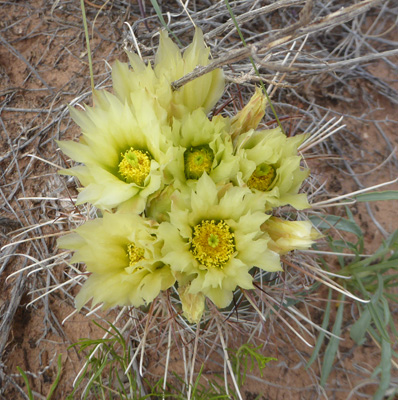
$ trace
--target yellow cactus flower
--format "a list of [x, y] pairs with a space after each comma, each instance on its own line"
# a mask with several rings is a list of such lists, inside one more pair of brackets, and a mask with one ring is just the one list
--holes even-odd
[[234, 116], [231, 121], [231, 131], [230, 133], [233, 139], [234, 139], [241, 134], [257, 128], [262, 118], [264, 117], [267, 100], [261, 88], [257, 87], [254, 94], [250, 100], [243, 109]]
[[184, 184], [190, 181], [197, 181], [205, 172], [209, 175], [215, 183], [230, 181], [238, 172], [239, 162], [238, 158], [233, 155], [233, 147], [230, 135], [227, 132], [229, 125], [229, 120], [220, 116], [216, 116], [210, 121], [202, 109], [198, 109], [193, 112], [184, 116], [181, 120], [174, 119], [170, 140], [179, 150], [173, 163], [169, 164], [168, 170], [176, 180]]
[[160, 194], [151, 198], [146, 207], [147, 216], [155, 219], [159, 222], [168, 220], [168, 214], [170, 210], [172, 198], [177, 201], [173, 194], [176, 189], [182, 192], [189, 198], [192, 191], [195, 187], [198, 180], [204, 173], [208, 174], [215, 183], [220, 186], [229, 182], [237, 174], [239, 167], [239, 159], [233, 153], [233, 147], [230, 135], [228, 134], [229, 120], [218, 115], [209, 120], [202, 109], [198, 109], [193, 112], [185, 115], [181, 120], [173, 119], [173, 125], [168, 139], [176, 148], [174, 160], [170, 162], [164, 171], [166, 179], [173, 183], [165, 187]]
[[268, 247], [279, 254], [283, 255], [293, 250], [303, 250], [308, 248], [313, 244], [315, 240], [322, 236], [313, 228], [311, 221], [288, 221], [275, 217], [270, 217], [260, 228], [269, 235], [271, 239], [268, 244]]
[[88, 201], [100, 209], [109, 210], [126, 206], [130, 210], [138, 213], [143, 211], [148, 197], [161, 188], [163, 184], [163, 170], [170, 161], [174, 159], [173, 153], [174, 149], [165, 139], [164, 131], [170, 129], [161, 123], [153, 107], [153, 101], [142, 91], [135, 93], [134, 104], [130, 106], [122, 102], [113, 95], [105, 91], [98, 91], [94, 93], [95, 108], [86, 107], [85, 111], [70, 110], [72, 117], [82, 129], [83, 136], [79, 142], [69, 141], [58, 141], [59, 146], [63, 152], [76, 161], [85, 164], [68, 169], [60, 171], [61, 174], [76, 176], [84, 187], [80, 191], [77, 200], [77, 205]]
[[162, 243], [156, 237], [157, 229], [151, 226], [151, 222], [135, 214], [113, 213], [105, 213], [103, 217], [87, 222], [72, 233], [60, 238], [57, 245], [61, 248], [75, 250], [71, 263], [84, 262], [91, 273], [76, 298], [76, 306], [78, 310], [92, 298], [92, 307], [102, 302], [105, 308], [117, 306], [133, 306], [137, 307], [149, 303], [158, 295], [161, 290], [165, 290], [174, 284], [175, 280], [169, 267], [160, 261]]
[[305, 140], [305, 135], [300, 135], [292, 137], [286, 137], [279, 127], [275, 129], [256, 131], [252, 130], [240, 135], [237, 144], [237, 154], [240, 158], [240, 170], [235, 180], [238, 185], [247, 186], [255, 192], [262, 192], [268, 209], [289, 204], [297, 209], [302, 209], [310, 207], [305, 193], [297, 194], [304, 180], [309, 175], [309, 170], [300, 167], [301, 156], [298, 155], [298, 146]]
[[[202, 293], [209, 298], [220, 308], [228, 306], [232, 300], [234, 291], [237, 286], [246, 289], [253, 288], [252, 279], [249, 271], [254, 265], [266, 271], [279, 271], [281, 268], [278, 255], [267, 247], [269, 237], [262, 232], [260, 226], [270, 217], [264, 213], [264, 203], [262, 197], [254, 194], [248, 188], [232, 187], [224, 192], [217, 189], [216, 185], [206, 172], [198, 180], [196, 187], [189, 198], [184, 198], [172, 203], [170, 214], [170, 222], [164, 222], [160, 224], [158, 231], [159, 238], [163, 239], [164, 245], [162, 249], [163, 261], [170, 265], [175, 275], [189, 276], [190, 284], [185, 293], [196, 295]], [[188, 279], [184, 279], [183, 286]]]
[[136, 54], [129, 52], [128, 55], [132, 70], [125, 63], [115, 62], [112, 71], [113, 87], [116, 94], [122, 101], [131, 101], [136, 91], [143, 88], [150, 93], [167, 113], [170, 118], [175, 117], [180, 118], [184, 115], [199, 108], [203, 108], [207, 114], [222, 96], [224, 89], [224, 79], [222, 70], [217, 69], [188, 83], [176, 91], [172, 90], [171, 83], [191, 72], [198, 66], [206, 66], [209, 62], [209, 50], [205, 45], [202, 31], [197, 28], [192, 42], [182, 55], [179, 49], [168, 36], [167, 31], [160, 32], [160, 38], [159, 47], [155, 59], [154, 67], [145, 64]]

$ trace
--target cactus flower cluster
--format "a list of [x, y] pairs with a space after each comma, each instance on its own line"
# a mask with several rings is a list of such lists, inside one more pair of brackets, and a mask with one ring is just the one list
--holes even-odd
[[220, 308], [228, 307], [237, 288], [253, 289], [253, 267], [270, 272], [282, 271], [280, 256], [296, 249], [309, 248], [317, 235], [309, 221], [288, 221], [276, 216], [279, 207], [289, 205], [298, 210], [309, 208], [306, 194], [298, 192], [310, 171], [302, 167], [298, 148], [306, 136], [287, 137], [280, 129], [257, 129], [265, 111], [266, 99], [258, 88], [249, 103], [233, 117], [209, 114], [223, 94], [225, 86], [223, 71], [217, 69], [190, 82], [174, 92], [171, 83], [200, 66], [209, 64], [209, 49], [205, 46], [202, 32], [197, 28], [193, 41], [183, 54], [164, 31], [160, 33], [160, 42], [153, 65], [144, 63], [136, 54], [128, 53], [130, 64], [117, 62], [112, 67], [113, 94], [105, 90], [98, 90], [93, 93], [94, 106], [81, 111], [71, 108], [71, 116], [83, 131], [79, 141], [60, 141], [59, 146], [77, 165], [60, 173], [77, 177], [81, 185], [77, 199], [77, 204], [90, 203], [101, 211], [101, 216], [87, 222], [58, 240], [58, 247], [75, 251], [71, 262], [85, 263], [89, 276], [76, 297], [76, 307], [80, 308], [92, 299], [92, 306], [102, 303], [104, 307], [148, 305], [161, 293], [174, 286], [181, 302], [183, 314], [189, 322], [198, 324], [209, 300]]

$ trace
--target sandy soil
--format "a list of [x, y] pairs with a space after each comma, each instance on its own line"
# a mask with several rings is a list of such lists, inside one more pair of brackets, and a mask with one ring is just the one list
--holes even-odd
[[[0, 313], [4, 321], [0, 346], [0, 399], [27, 399], [23, 393], [25, 386], [16, 366], [27, 372], [36, 399], [45, 398], [55, 378], [57, 355], [62, 353], [62, 376], [53, 398], [62, 399], [70, 392], [74, 378], [83, 364], [84, 356], [68, 346], [84, 337], [98, 337], [103, 333], [83, 314], [75, 314], [63, 322], [74, 311], [73, 296], [78, 288], [57, 290], [28, 306], [31, 301], [58, 283], [66, 281], [63, 264], [51, 266], [51, 273], [46, 270], [29, 276], [25, 273], [6, 279], [8, 275], [34, 262], [56, 255], [55, 237], [64, 226], [63, 218], [74, 210], [67, 196], [76, 194], [74, 181], [58, 177], [55, 165], [65, 165], [54, 139], [76, 138], [80, 132], [67, 116], [65, 105], [81, 95], [80, 102], [90, 103], [89, 75], [79, 4], [35, 0], [0, 3], [0, 101], [2, 189], [3, 205], [0, 210], [1, 245], [7, 244], [18, 233], [21, 241], [38, 235], [44, 238], [3, 249], [4, 262], [0, 270]], [[336, 115], [344, 115], [345, 130], [332, 138], [318, 152], [339, 155], [340, 160], [307, 159], [315, 180], [326, 182], [327, 194], [338, 195], [394, 179], [398, 171], [397, 159], [393, 156], [398, 144], [396, 111], [398, 100], [394, 103], [367, 80], [356, 78], [344, 85], [329, 81], [325, 74], [309, 80], [301, 89], [304, 97]], [[278, 358], [261, 379], [255, 370], [242, 391], [246, 400], [255, 399], [259, 394], [261, 399], [308, 399], [327, 398], [318, 385], [320, 363], [316, 362], [307, 372], [303, 369], [312, 351], [281, 325], [274, 323], [265, 327], [269, 356]], [[131, 24], [140, 19], [141, 11], [138, 5], [114, 1], [96, 19], [92, 44], [95, 82], [110, 86], [108, 64], [118, 58], [124, 60], [123, 41], [127, 36], [126, 20]], [[379, 361], [380, 351], [370, 340], [363, 346], [355, 346], [347, 335], [351, 316], [346, 314], [344, 325], [345, 339], [341, 346], [339, 357], [326, 390], [329, 399], [345, 399], [352, 388], [368, 379]], [[377, 249], [386, 234], [398, 229], [396, 214], [397, 201], [352, 205], [351, 209], [364, 234], [367, 254]], [[364, 67], [369, 74], [398, 91], [397, 69], [381, 60]], [[145, 360], [149, 379], [163, 375], [163, 360], [150, 352]], [[222, 358], [215, 352], [204, 371], [206, 378], [223, 374]], [[319, 315], [313, 315], [314, 322], [321, 323], [326, 292], [321, 289], [313, 301], [319, 308]], [[183, 374], [180, 353], [176, 350], [171, 360], [170, 371]], [[99, 2], [86, 2], [88, 17], [92, 22], [99, 10]], [[232, 329], [226, 346], [231, 347], [241, 344], [245, 341]], [[371, 382], [360, 390], [365, 396], [374, 393], [375, 385]], [[97, 313], [91, 318], [100, 321], [100, 317], [115, 318], [115, 310], [106, 315]], [[290, 101], [297, 107], [307, 107], [293, 96]], [[385, 35], [391, 41], [398, 33], [396, 28]], [[152, 28], [158, 28], [158, 22], [153, 18], [147, 21]], [[344, 216], [344, 209], [327, 210]], [[198, 360], [207, 358], [204, 351], [198, 353]], [[138, 32], [145, 32], [145, 25], [141, 24]], [[391, 63], [397, 64], [398, 58], [391, 57]], [[387, 189], [398, 189], [397, 183]], [[76, 213], [76, 222], [83, 217]]]

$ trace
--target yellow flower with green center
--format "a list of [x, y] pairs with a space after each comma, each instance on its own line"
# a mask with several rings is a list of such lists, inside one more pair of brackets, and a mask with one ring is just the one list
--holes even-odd
[[93, 299], [92, 307], [99, 303], [103, 303], [104, 307], [125, 306], [138, 306], [149, 303], [162, 291], [174, 285], [175, 279], [169, 267], [161, 261], [161, 253], [162, 243], [157, 237], [157, 230], [153, 223], [135, 214], [118, 212], [113, 214], [105, 213], [103, 217], [87, 222], [75, 230], [75, 232], [62, 237], [58, 241], [58, 247], [75, 250], [71, 262], [78, 263], [82, 262], [86, 264], [87, 271], [91, 273], [76, 298], [76, 305], [79, 309], [91, 299]]
[[212, 149], [207, 145], [188, 148], [184, 153], [184, 169], [185, 175], [187, 179], [199, 179], [205, 171], [209, 175], [213, 164], [214, 157], [214, 153]]
[[234, 175], [238, 172], [239, 160], [233, 153], [233, 147], [231, 138], [228, 133], [229, 127], [229, 120], [221, 116], [215, 116], [210, 121], [202, 109], [198, 109], [191, 113], [187, 114], [180, 120], [174, 119], [171, 130], [169, 140], [178, 148], [175, 160], [167, 166], [167, 171], [176, 181], [180, 183], [180, 188], [187, 185], [191, 188], [195, 186], [197, 180], [201, 177], [203, 173], [207, 173], [216, 183], [224, 183], [229, 182]]
[[134, 183], [139, 186], [143, 186], [146, 178], [150, 174], [151, 158], [147, 151], [137, 150], [132, 147], [121, 155], [121, 161], [118, 166], [118, 170], [120, 174], [124, 179], [128, 183]]
[[256, 189], [260, 191], [264, 192], [268, 191], [272, 184], [276, 176], [275, 168], [270, 165], [264, 163], [257, 166], [255, 170], [252, 174], [247, 182], [247, 186], [252, 189]]
[[289, 204], [297, 209], [302, 209], [310, 207], [305, 193], [298, 194], [298, 192], [304, 180], [309, 175], [309, 170], [300, 167], [301, 157], [298, 153], [298, 146], [302, 143], [306, 136], [300, 135], [292, 137], [288, 137], [278, 128], [275, 129], [256, 131], [252, 130], [241, 134], [238, 138], [236, 146], [237, 150], [237, 155], [240, 160], [240, 170], [234, 179], [235, 184], [242, 186], [247, 186], [255, 192], [260, 194], [261, 193], [266, 203], [267, 210], [284, 205]]
[[234, 234], [228, 224], [224, 221], [218, 221], [217, 223], [213, 220], [205, 220], [194, 226], [193, 231], [191, 245], [191, 252], [197, 261], [208, 268], [218, 268], [222, 269], [229, 260], [235, 251]]
[[60, 171], [61, 174], [72, 175], [78, 178], [83, 187], [80, 191], [77, 201], [78, 205], [88, 201], [100, 209], [107, 210], [124, 207], [134, 212], [140, 213], [144, 210], [148, 197], [161, 190], [165, 182], [163, 172], [169, 163], [175, 159], [175, 148], [167, 141], [166, 136], [170, 136], [170, 128], [159, 120], [152, 99], [143, 91], [135, 93], [133, 106], [123, 103], [115, 96], [105, 91], [96, 91], [94, 95], [94, 108], [86, 107], [86, 111], [70, 110], [72, 117], [82, 128], [82, 137], [80, 142], [68, 141], [62, 141], [58, 143], [62, 151], [74, 160], [83, 164], [72, 168]]
[[228, 133], [229, 127], [229, 120], [220, 116], [215, 116], [210, 120], [201, 108], [191, 113], [187, 114], [180, 120], [174, 118], [170, 133], [164, 134], [175, 147], [175, 159], [168, 164], [164, 171], [168, 181], [173, 183], [166, 186], [158, 196], [151, 198], [146, 208], [147, 215], [159, 222], [169, 220], [169, 214], [173, 192], [177, 189], [189, 198], [196, 185], [199, 178], [206, 173], [218, 185], [223, 185], [231, 182], [232, 178], [238, 173], [239, 165], [239, 158], [235, 156], [231, 138]]
[[260, 228], [270, 236], [269, 248], [282, 255], [294, 250], [303, 250], [311, 247], [315, 240], [320, 238], [321, 236], [313, 227], [312, 223], [309, 221], [289, 221], [274, 217], [270, 217]]
[[182, 118], [186, 114], [202, 107], [206, 114], [211, 110], [223, 94], [224, 88], [224, 79], [222, 70], [217, 69], [188, 83], [177, 90], [173, 91], [170, 84], [190, 72], [198, 66], [206, 66], [209, 62], [209, 50], [204, 43], [202, 31], [197, 27], [192, 43], [188, 46], [183, 55], [179, 49], [168, 36], [167, 31], [160, 32], [159, 48], [156, 54], [154, 66], [146, 65], [135, 53], [127, 52], [132, 68], [131, 71], [126, 63], [115, 62], [112, 69], [113, 86], [116, 94], [123, 102], [132, 100], [135, 92], [143, 88], [155, 98], [160, 107], [158, 111], [160, 116], [161, 108], [165, 110], [170, 121], [172, 117]]
[[[279, 256], [268, 248], [269, 236], [263, 233], [259, 227], [270, 217], [264, 213], [265, 205], [262, 197], [252, 193], [250, 189], [241, 187], [218, 188], [212, 179], [205, 172], [197, 182], [196, 188], [192, 191], [191, 196], [174, 193], [170, 214], [170, 221], [159, 224], [158, 235], [164, 242], [162, 250], [163, 262], [170, 265], [180, 285], [184, 286], [188, 283], [187, 293], [194, 295], [201, 293], [208, 297], [219, 307], [227, 307], [232, 300], [233, 292], [237, 286], [246, 289], [253, 288], [252, 279], [249, 271], [254, 265], [269, 272], [281, 270]], [[196, 303], [195, 308], [200, 307]]]

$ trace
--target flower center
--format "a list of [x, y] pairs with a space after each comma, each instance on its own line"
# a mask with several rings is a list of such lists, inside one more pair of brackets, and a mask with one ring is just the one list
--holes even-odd
[[229, 260], [235, 251], [234, 235], [228, 224], [222, 220], [218, 222], [211, 220], [204, 220], [194, 227], [191, 244], [191, 251], [193, 255], [200, 263], [208, 268], [214, 267], [222, 269]]
[[139, 186], [143, 186], [144, 184], [145, 178], [149, 175], [150, 171], [151, 158], [149, 152], [141, 150], [137, 150], [132, 147], [124, 153], [125, 154], [121, 153], [122, 159], [118, 166], [119, 168], [119, 173], [124, 179], [128, 183], [134, 183]]
[[252, 189], [256, 189], [264, 192], [268, 191], [276, 176], [276, 172], [274, 168], [270, 165], [264, 163], [257, 166], [255, 171], [252, 174], [247, 183], [248, 187]]
[[214, 158], [214, 153], [208, 145], [192, 147], [184, 152], [184, 167], [185, 175], [187, 179], [199, 179], [204, 172], [209, 173], [211, 169]]
[[[137, 263], [143, 259], [144, 259], [144, 249], [137, 247], [134, 243], [130, 243], [127, 247], [127, 251], [129, 260], [129, 267], [134, 267], [136, 263]], [[142, 269], [142, 267], [138, 267], [137, 269]]]

